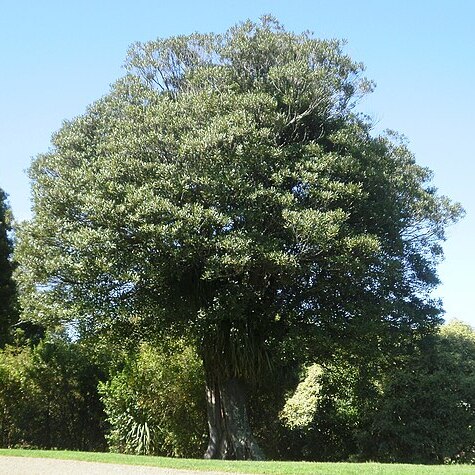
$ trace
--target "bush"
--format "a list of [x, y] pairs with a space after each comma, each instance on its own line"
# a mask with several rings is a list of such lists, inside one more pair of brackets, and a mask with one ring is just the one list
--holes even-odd
[[289, 452], [290, 458], [317, 461], [340, 461], [356, 458], [358, 453], [358, 439], [361, 428], [365, 423], [368, 409], [377, 394], [377, 388], [372, 378], [368, 378], [364, 366], [353, 365], [341, 360], [335, 359], [334, 363], [323, 366], [316, 364], [311, 365], [305, 369], [300, 382], [294, 391], [290, 393], [280, 414], [281, 421], [288, 431], [289, 444], [292, 448]]
[[291, 458], [311, 460], [339, 460], [352, 459], [415, 463], [475, 463], [475, 339], [475, 332], [471, 327], [458, 321], [442, 326], [438, 333], [426, 336], [388, 365], [382, 361], [371, 368], [361, 364], [357, 366], [337, 357], [333, 363], [324, 367], [313, 365], [306, 369], [297, 388], [289, 395], [279, 417], [288, 431], [288, 453]]
[[1, 447], [12, 447], [23, 443], [28, 437], [25, 432], [31, 420], [31, 414], [34, 410], [35, 404], [32, 397], [33, 391], [28, 377], [28, 373], [31, 367], [32, 357], [30, 348], [24, 348], [19, 351], [7, 345], [0, 353], [0, 443]]
[[0, 405], [3, 409], [0, 415], [0, 443], [2, 447], [26, 446], [30, 447], [87, 450], [101, 450], [105, 449], [104, 426], [104, 415], [97, 391], [97, 386], [101, 373], [98, 367], [89, 360], [87, 352], [81, 345], [57, 338], [43, 341], [36, 348], [7, 346], [0, 354]]
[[206, 440], [206, 413], [204, 379], [202, 366], [193, 349], [182, 342], [176, 342], [156, 347], [142, 343], [138, 352], [127, 359], [125, 367], [107, 382], [100, 384], [99, 389], [111, 429], [107, 437], [110, 449], [114, 451], [137, 454], [150, 454], [187, 457], [201, 456], [204, 452]]
[[475, 360], [475, 333], [471, 327], [458, 321], [442, 326], [438, 335], [426, 338], [422, 343], [419, 352], [407, 360], [404, 366], [396, 368], [385, 376], [383, 387], [383, 395], [373, 419], [370, 437], [375, 452], [369, 455], [384, 461], [396, 461], [426, 463], [459, 462], [475, 463]]

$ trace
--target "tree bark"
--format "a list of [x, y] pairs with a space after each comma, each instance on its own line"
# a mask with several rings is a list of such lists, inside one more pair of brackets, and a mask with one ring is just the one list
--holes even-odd
[[208, 459], [264, 460], [264, 454], [253, 437], [250, 427], [246, 404], [246, 395], [242, 382], [235, 378], [207, 384], [207, 402], [209, 433], [210, 437], [209, 444], [204, 456]]

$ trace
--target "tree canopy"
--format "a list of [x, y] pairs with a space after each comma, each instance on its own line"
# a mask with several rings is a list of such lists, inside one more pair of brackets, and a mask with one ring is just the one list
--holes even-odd
[[112, 86], [110, 93], [90, 106], [84, 114], [66, 123], [53, 137], [51, 151], [37, 157], [29, 171], [33, 183], [34, 217], [20, 229], [17, 253], [25, 316], [48, 324], [73, 323], [80, 333], [112, 331], [146, 340], [168, 332], [188, 337], [196, 346], [204, 364], [208, 391], [209, 457], [261, 458], [247, 421], [243, 384], [254, 381], [287, 351], [300, 351], [322, 358], [344, 343], [350, 352], [378, 350], [394, 335], [429, 328], [439, 321], [440, 305], [429, 296], [438, 281], [435, 267], [442, 254], [445, 227], [460, 216], [460, 206], [439, 195], [431, 185], [431, 172], [417, 165], [405, 142], [392, 133], [374, 137], [370, 120], [355, 112], [355, 103], [373, 87], [363, 76], [363, 66], [344, 54], [341, 41], [315, 39], [311, 33], [288, 33], [275, 19], [265, 16], [260, 23], [244, 22], [221, 34], [193, 34], [132, 45], [126, 63], [127, 75]]

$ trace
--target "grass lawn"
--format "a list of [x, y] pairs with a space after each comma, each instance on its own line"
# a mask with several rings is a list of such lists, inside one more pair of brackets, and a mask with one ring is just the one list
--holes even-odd
[[444, 474], [470, 474], [475, 475], [475, 466], [454, 465], [446, 466], [442, 465], [434, 466], [399, 464], [362, 463], [322, 463], [300, 462], [275, 462], [271, 461], [263, 462], [231, 461], [168, 458], [162, 457], [125, 455], [121, 454], [85, 452], [8, 449], [0, 449], [0, 456], [38, 457], [122, 464], [209, 471], [234, 472], [249, 474], [298, 475], [320, 474], [331, 475], [357, 475], [376, 474], [386, 475], [429, 474], [433, 475]]

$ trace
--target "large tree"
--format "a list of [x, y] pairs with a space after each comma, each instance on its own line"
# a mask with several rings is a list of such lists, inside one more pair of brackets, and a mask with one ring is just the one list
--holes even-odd
[[395, 330], [425, 328], [438, 321], [439, 305], [430, 299], [430, 290], [438, 283], [434, 267], [440, 255], [445, 226], [458, 217], [461, 209], [429, 187], [431, 172], [417, 165], [405, 144], [393, 135], [373, 137], [370, 122], [353, 111], [356, 101], [372, 87], [362, 76], [363, 67], [342, 53], [342, 42], [317, 40], [310, 34], [287, 33], [273, 18], [263, 18], [260, 23], [245, 22], [222, 34], [195, 34], [136, 44], [130, 50], [126, 65], [129, 73], [83, 115], [66, 123], [53, 137], [51, 150], [34, 161], [30, 171], [34, 196], [34, 218], [21, 229], [18, 255], [26, 316], [45, 321], [75, 323], [79, 331], [121, 331], [147, 339], [166, 331], [188, 336], [198, 347], [206, 373], [210, 441], [205, 457], [262, 458], [262, 453], [251, 433], [246, 406], [246, 387], [292, 346], [279, 347], [280, 342], [300, 341], [292, 347], [320, 354], [346, 342], [349, 351], [380, 347]]
[[10, 339], [11, 326], [17, 321], [18, 317], [16, 306], [16, 291], [14, 282], [12, 278], [13, 266], [11, 255], [13, 251], [13, 246], [10, 234], [12, 217], [10, 208], [7, 202], [7, 194], [0, 188], [0, 349]]

